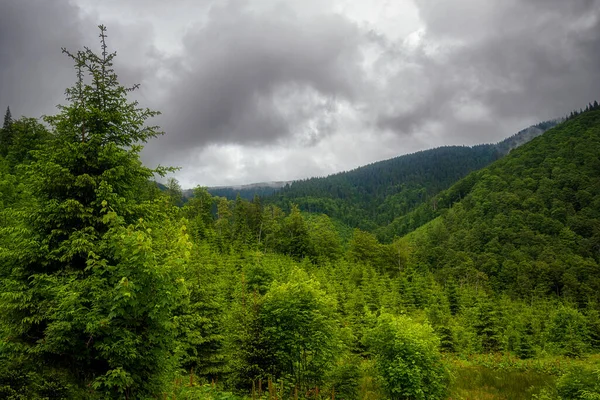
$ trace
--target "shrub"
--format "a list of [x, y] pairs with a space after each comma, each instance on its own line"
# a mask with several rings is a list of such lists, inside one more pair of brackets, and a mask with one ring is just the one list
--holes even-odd
[[439, 350], [439, 339], [434, 335], [433, 330], [429, 325], [417, 323], [405, 316], [394, 316], [387, 314], [382, 314], [379, 318], [377, 324], [366, 336], [366, 343], [375, 356], [377, 367], [389, 399], [425, 399], [432, 400], [445, 398], [448, 382], [448, 372], [446, 367], [442, 362]]

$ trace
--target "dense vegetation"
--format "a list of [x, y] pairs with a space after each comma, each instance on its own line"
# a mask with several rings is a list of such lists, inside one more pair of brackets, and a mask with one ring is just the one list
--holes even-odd
[[352, 228], [358, 228], [369, 231], [381, 230], [380, 239], [389, 240], [402, 231], [384, 235], [383, 228], [423, 203], [430, 201], [434, 195], [447, 188], [470, 172], [484, 167], [503, 156], [513, 149], [537, 136], [555, 125], [559, 121], [547, 121], [526, 129], [495, 145], [461, 146], [447, 146], [419, 152], [375, 163], [346, 172], [335, 174], [322, 178], [313, 178], [293, 182], [264, 200], [287, 210], [292, 202], [305, 212], [323, 213]]
[[[121, 87], [112, 68], [113, 53], [107, 52], [105, 29], [101, 27], [101, 54], [86, 50], [66, 54], [74, 61], [77, 79], [58, 115], [45, 118], [46, 125], [28, 117], [14, 121], [8, 111], [0, 135], [0, 397], [10, 399], [143, 399], [164, 398], [209, 399], [257, 398], [420, 399], [473, 398], [518, 399], [592, 399], [600, 397], [599, 246], [600, 240], [600, 111], [588, 110], [453, 185], [451, 181], [475, 166], [452, 167], [453, 156], [447, 156], [448, 171], [434, 171], [419, 181], [430, 200], [417, 207], [430, 207], [432, 213], [406, 235], [383, 245], [374, 234], [358, 229], [340, 232], [330, 215], [304, 212], [295, 204], [285, 211], [256, 197], [251, 200], [216, 197], [200, 186], [184, 205], [178, 183], [171, 179], [162, 191], [151, 181], [168, 170], [144, 168], [139, 159], [140, 144], [161, 133], [144, 122], [157, 113], [127, 101], [128, 88]], [[454, 148], [459, 153], [481, 152], [480, 162], [487, 164], [495, 156], [485, 148]], [[429, 170], [424, 161], [403, 178], [408, 180]], [[378, 172], [366, 168], [364, 178], [376, 182]], [[364, 199], [348, 197], [345, 201], [359, 209]], [[383, 181], [399, 179], [381, 171]], [[443, 161], [446, 148], [434, 151]]]

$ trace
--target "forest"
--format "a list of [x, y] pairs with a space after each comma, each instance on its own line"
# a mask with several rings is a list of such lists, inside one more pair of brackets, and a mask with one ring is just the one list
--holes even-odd
[[74, 83], [55, 116], [14, 119], [7, 108], [0, 136], [0, 398], [11, 399], [488, 399], [600, 400], [600, 106], [595, 102], [564, 120], [539, 124], [539, 132], [525, 144], [440, 148], [394, 159], [398, 169], [374, 164], [345, 175], [312, 179], [251, 199], [214, 196], [204, 187], [196, 187], [187, 202], [175, 179], [159, 187], [155, 180], [175, 171], [174, 167], [145, 167], [139, 159], [144, 144], [163, 133], [150, 122], [158, 113], [128, 99], [132, 89], [121, 85], [112, 64], [116, 54], [108, 50], [105, 27], [100, 26], [100, 50], [62, 51], [74, 62]]

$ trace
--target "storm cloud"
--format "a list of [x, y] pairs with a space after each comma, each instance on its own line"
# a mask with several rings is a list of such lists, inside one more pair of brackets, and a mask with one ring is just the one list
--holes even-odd
[[184, 168], [176, 175], [185, 186], [248, 183], [253, 181], [294, 179], [344, 170], [369, 162], [440, 145], [495, 142], [541, 120], [559, 117], [600, 97], [600, 0], [422, 0], [357, 2], [348, 0], [308, 0], [301, 2], [269, 0], [187, 1], [70, 1], [0, 0], [0, 108], [9, 104], [16, 114], [37, 115], [51, 111], [73, 79], [68, 59], [60, 54], [60, 46], [74, 48], [94, 42], [98, 22], [108, 25], [110, 45], [118, 50], [118, 72], [125, 83], [143, 83], [136, 99], [163, 112], [158, 121], [168, 134], [147, 146], [143, 154], [145, 162], [180, 165]]
[[55, 106], [64, 99], [64, 89], [74, 80], [70, 60], [61, 53], [61, 47], [80, 48], [84, 22], [81, 18], [76, 7], [71, 6], [67, 1], [61, 0], [51, 2], [31, 0], [21, 0], [17, 1], [4, 0], [0, 2], [0, 106], [4, 109], [10, 105], [14, 115], [38, 116], [42, 114], [54, 112]]

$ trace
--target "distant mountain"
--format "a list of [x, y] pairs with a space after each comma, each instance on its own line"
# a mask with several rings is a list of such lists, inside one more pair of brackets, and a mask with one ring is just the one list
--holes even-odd
[[252, 190], [258, 188], [270, 188], [279, 189], [292, 182], [293, 181], [272, 181], [268, 182], [263, 182], [240, 185], [217, 186], [207, 188], [210, 190], [230, 189], [239, 190]]
[[[234, 200], [239, 195], [242, 199], [251, 200], [256, 196], [263, 197], [271, 195], [281, 188], [292, 182], [290, 181], [272, 181], [270, 182], [263, 182], [241, 185], [222, 186], [208, 187], [207, 190], [213, 196], [220, 197], [224, 197], [230, 200]], [[184, 197], [188, 198], [193, 196], [193, 189], [187, 189], [183, 191]]]
[[523, 130], [500, 143], [472, 146], [447, 146], [401, 156], [325, 177], [295, 181], [279, 190], [265, 200], [287, 209], [291, 203], [297, 204], [302, 211], [324, 213], [346, 225], [372, 231], [388, 225], [398, 218], [405, 215], [434, 196], [471, 172], [484, 167], [505, 155], [512, 149], [538, 136], [551, 127], [556, 125], [559, 121], [548, 121]]
[[[476, 174], [473, 172], [447, 190], [431, 198], [416, 205], [407, 212], [396, 217], [388, 224], [379, 226], [375, 231], [379, 239], [384, 242], [390, 242], [396, 237], [402, 236], [437, 217], [441, 209], [463, 198], [475, 183]], [[504, 140], [493, 145], [497, 152], [497, 158], [499, 159], [518, 147], [532, 140], [560, 123], [564, 119], [556, 119], [543, 122], [522, 130]]]

